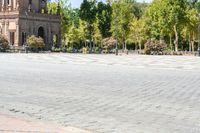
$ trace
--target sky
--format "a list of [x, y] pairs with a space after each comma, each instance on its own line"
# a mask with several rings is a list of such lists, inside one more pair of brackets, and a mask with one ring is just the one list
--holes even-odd
[[[73, 8], [74, 7], [80, 7], [80, 5], [83, 0], [69, 0], [71, 3]], [[135, 1], [142, 2], [151, 2], [153, 0], [137, 0]], [[106, 0], [101, 0], [104, 1]]]

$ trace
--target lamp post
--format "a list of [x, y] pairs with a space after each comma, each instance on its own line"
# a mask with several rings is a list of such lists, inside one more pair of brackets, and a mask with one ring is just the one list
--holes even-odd
[[200, 56], [200, 12], [198, 15], [199, 19], [198, 32], [198, 56]]
[[24, 35], [25, 33], [24, 37], [25, 35], [24, 47], [25, 53], [28, 53], [27, 48], [27, 30], [28, 32], [27, 27], [28, 15], [27, 11], [25, 11], [26, 19], [26, 23], [25, 30]]
[[118, 55], [118, 16], [116, 16], [116, 43], [115, 54]]
[[197, 53], [198, 51], [198, 56], [200, 56], [200, 13], [199, 4], [199, 0], [194, 0], [192, 1], [191, 1], [190, 5], [191, 3], [193, 9], [194, 7], [198, 12], [198, 46]]
[[[119, 24], [118, 11], [117, 12], [118, 7], [115, 11], [116, 19], [116, 46], [115, 51], [116, 57], [118, 54], [118, 24]], [[118, 4], [118, 0], [115, 0], [116, 4], [117, 4]], [[119, 5], [117, 5], [117, 6], [118, 6]]]

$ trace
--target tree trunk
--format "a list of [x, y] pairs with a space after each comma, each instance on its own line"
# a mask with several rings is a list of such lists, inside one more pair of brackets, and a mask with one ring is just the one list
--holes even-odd
[[160, 39], [160, 43], [161, 45], [164, 41], [164, 37], [162, 32], [161, 31]]
[[103, 38], [101, 36], [100, 44], [100, 48], [104, 47], [103, 46]]
[[90, 42], [89, 46], [90, 48], [90, 54], [92, 51], [92, 40], [91, 29], [90, 29], [89, 33], [90, 31], [89, 35], [90, 33], [89, 37], [90, 36], [89, 38]]
[[91, 30], [91, 25], [88, 21], [87, 26], [89, 33], [89, 51], [91, 54], [92, 50], [92, 30], [91, 32], [92, 28]]
[[125, 47], [124, 43], [122, 41], [122, 51], [124, 51]]
[[141, 41], [139, 41], [139, 49], [141, 52], [142, 47], [141, 49]]
[[125, 47], [125, 51], [124, 49], [125, 54], [129, 55], [128, 54], [127, 45], [126, 38], [124, 42]]
[[170, 36], [170, 43], [171, 51], [173, 51], [172, 41], [172, 37], [171, 32], [169, 36]]
[[194, 45], [195, 39], [194, 32], [190, 32], [190, 37], [188, 38], [190, 38], [189, 51], [192, 52], [190, 51], [194, 52]]
[[175, 25], [174, 24], [174, 28], [175, 38], [175, 51], [178, 52], [178, 44], [179, 38], [177, 30], [177, 26]]
[[194, 52], [194, 48], [195, 36], [193, 31], [192, 33], [192, 40], [191, 44], [192, 52]]
[[189, 52], [191, 52], [191, 50], [192, 38], [191, 39], [192, 34], [191, 36], [192, 33], [190, 31], [189, 40]]
[[124, 44], [124, 50], [127, 50], [127, 44], [125, 39]]
[[139, 44], [135, 43], [135, 49], [137, 52], [137, 45]]

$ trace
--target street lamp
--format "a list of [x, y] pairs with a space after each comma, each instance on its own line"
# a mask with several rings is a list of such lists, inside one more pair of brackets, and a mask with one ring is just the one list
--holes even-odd
[[27, 28], [28, 14], [26, 10], [25, 12], [26, 18], [26, 23], [24, 35], [25, 36], [25, 40], [23, 46], [24, 44], [25, 53], [28, 53], [27, 48], [27, 33], [26, 32], [28, 31]]
[[197, 37], [198, 41], [198, 46], [197, 53], [198, 51], [198, 56], [200, 56], [200, 8], [199, 10], [200, 2], [199, 4], [200, 1], [198, 0], [192, 0], [192, 5], [195, 9], [196, 7], [196, 9], [198, 13], [198, 39]]
[[198, 56], [200, 56], [200, 12], [198, 15], [199, 19], [198, 32]]
[[116, 16], [116, 43], [115, 54], [118, 55], [118, 16]]
[[[115, 51], [116, 57], [118, 54], [118, 26], [119, 22], [118, 13], [117, 9], [118, 11], [118, 7], [117, 7], [115, 11], [116, 19], [116, 46]], [[119, 1], [117, 0], [113, 1], [117, 4], [118, 4]], [[115, 5], [117, 6], [119, 5]]]

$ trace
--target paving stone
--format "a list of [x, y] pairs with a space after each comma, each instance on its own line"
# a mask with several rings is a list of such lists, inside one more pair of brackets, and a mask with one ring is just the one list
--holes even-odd
[[196, 57], [172, 56], [141, 56], [133, 55], [125, 56], [103, 55], [62, 54], [0, 54], [0, 112], [3, 112], [27, 119], [45, 121], [55, 123], [60, 125], [78, 127], [84, 129], [88, 129], [93, 132], [112, 133], [200, 133], [200, 88], [200, 68], [200, 58]]

